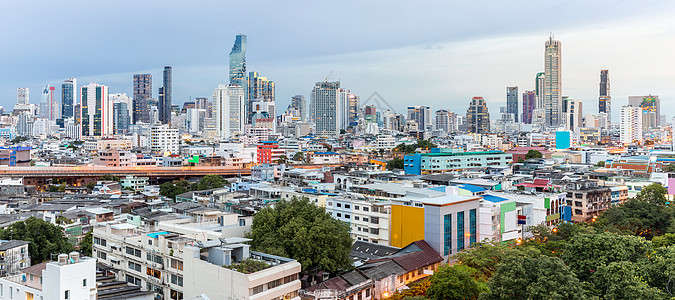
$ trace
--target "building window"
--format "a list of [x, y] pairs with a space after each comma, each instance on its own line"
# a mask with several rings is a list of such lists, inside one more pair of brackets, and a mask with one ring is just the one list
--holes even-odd
[[65, 292], [65, 298], [66, 300], [70, 299], [70, 292], [71, 291], [67, 290]]
[[470, 217], [469, 219], [470, 225], [469, 223], [470, 237], [470, 246], [473, 246], [476, 242], [476, 209], [471, 209], [469, 212]]
[[355, 205], [354, 208], [355, 210], [359, 210], [359, 206]]
[[87, 279], [83, 279], [82, 284], [83, 287], [87, 287]]
[[258, 285], [260, 286], [253, 287], [251, 290], [251, 295], [253, 295], [263, 292], [263, 285]]
[[451, 253], [452, 245], [452, 216], [451, 214], [448, 214], [444, 215], [444, 248], [443, 252], [445, 257]]
[[457, 251], [463, 250], [464, 248], [464, 241], [465, 237], [464, 236], [464, 212], [457, 212], [457, 241]]
[[183, 285], [183, 277], [179, 275], [176, 275], [172, 274], [171, 277], [171, 283], [182, 287]]

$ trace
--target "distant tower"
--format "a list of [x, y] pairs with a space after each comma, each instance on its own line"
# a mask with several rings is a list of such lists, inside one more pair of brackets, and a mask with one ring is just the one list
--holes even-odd
[[77, 102], [77, 81], [74, 77], [66, 80], [62, 83], [62, 118], [70, 118], [74, 117], [74, 106]]
[[523, 103], [522, 108], [523, 106], [522, 117], [522, 122], [526, 124], [532, 124], [533, 122], [533, 114], [535, 107], [536, 102], [536, 98], [535, 91], [525, 91], [522, 95], [523, 99]]
[[254, 110], [252, 104], [255, 102], [275, 102], [275, 82], [266, 78], [268, 77], [261, 77], [259, 73], [255, 72], [249, 72], [247, 79], [246, 106], [247, 123], [251, 124], [252, 120], [252, 115]]
[[599, 100], [599, 113], [607, 113], [607, 120], [608, 124], [611, 124], [611, 104], [610, 87], [610, 83], [609, 79], [608, 70], [601, 70], [600, 77]]
[[303, 122], [307, 120], [307, 106], [305, 97], [302, 95], [295, 95], [294, 97], [293, 95], [291, 102], [291, 106], [299, 111], [301, 121], [303, 121]]
[[213, 112], [216, 125], [216, 129], [217, 133], [220, 138], [230, 138], [243, 133], [246, 116], [245, 118], [244, 97], [244, 91], [242, 87], [234, 85], [220, 85], [214, 90], [213, 97]]
[[152, 97], [152, 74], [133, 74], [133, 111], [132, 115], [134, 124], [141, 122], [146, 123], [150, 123], [149, 108], [149, 101]]
[[165, 66], [163, 72], [163, 86], [159, 90], [159, 103], [158, 107], [159, 117], [159, 122], [163, 124], [170, 124], [171, 120], [172, 93], [172, 66]]
[[473, 97], [468, 108], [467, 113], [466, 121], [469, 134], [470, 133], [475, 133], [479, 134], [488, 133], [490, 129], [490, 120], [487, 106], [485, 101], [483, 97]]
[[562, 90], [561, 53], [561, 45], [560, 41], [554, 40], [552, 34], [549, 39], [545, 44], [545, 62], [544, 95], [545, 125], [548, 127], [557, 127], [563, 123], [562, 116]]
[[519, 121], [518, 106], [518, 88], [519, 87], [516, 86], [512, 87], [507, 87], [507, 113], [513, 114], [515, 123]]
[[229, 55], [229, 84], [239, 86], [243, 88], [246, 93], [247, 87], [246, 59], [247, 39], [246, 35], [238, 34], [235, 39], [235, 42]]
[[112, 103], [109, 99], [109, 92], [107, 86], [93, 83], [81, 87], [81, 104], [80, 108], [81, 124], [81, 136], [86, 136], [107, 137], [113, 135], [113, 108]]

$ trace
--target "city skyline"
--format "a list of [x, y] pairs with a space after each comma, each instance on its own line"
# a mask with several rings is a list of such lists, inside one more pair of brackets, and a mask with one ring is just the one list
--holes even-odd
[[[415, 102], [430, 106], [432, 110], [443, 109], [461, 112], [473, 96], [483, 96], [492, 112], [506, 103], [504, 92], [505, 86], [518, 86], [523, 90], [534, 90], [532, 77], [544, 69], [543, 54], [544, 42], [551, 31], [562, 44], [563, 94], [583, 101], [589, 109], [598, 107], [598, 70], [609, 69], [612, 74], [612, 100], [618, 108], [628, 102], [628, 95], [658, 94], [665, 100], [675, 95], [675, 90], [669, 84], [675, 76], [667, 73], [668, 66], [675, 63], [666, 55], [668, 30], [673, 27], [672, 22], [657, 14], [649, 18], [664, 21], [655, 26], [639, 23], [640, 17], [651, 11], [672, 11], [673, 4], [653, 2], [634, 7], [625, 4], [608, 7], [608, 15], [598, 19], [576, 11], [572, 22], [553, 22], [535, 30], [514, 24], [498, 29], [491, 27], [476, 31], [469, 27], [457, 27], [470, 32], [462, 34], [429, 29], [433, 24], [452, 29], [450, 21], [432, 20], [413, 27], [417, 35], [396, 26], [406, 34], [394, 43], [392, 30], [386, 30], [375, 40], [374, 30], [358, 33], [350, 27], [344, 29], [350, 41], [358, 41], [357, 45], [345, 46], [333, 41], [324, 46], [301, 44], [297, 47], [298, 38], [291, 38], [281, 44], [280, 38], [289, 36], [284, 30], [296, 30], [300, 36], [313, 32], [292, 21], [281, 29], [276, 37], [255, 27], [229, 24], [208, 27], [205, 33], [192, 38], [180, 30], [174, 33], [175, 43], [191, 41], [208, 33], [214, 45], [185, 52], [171, 50], [155, 53], [161, 46], [155, 42], [145, 51], [131, 51], [135, 55], [127, 55], [125, 50], [102, 57], [92, 49], [68, 55], [59, 49], [37, 50], [22, 44], [14, 50], [4, 50], [2, 62], [5, 66], [0, 87], [0, 104], [9, 110], [15, 102], [16, 88], [25, 86], [37, 90], [47, 84], [57, 86], [67, 78], [75, 77], [83, 84], [95, 82], [109, 86], [111, 92], [131, 94], [133, 73], [151, 73], [158, 80], [164, 65], [174, 65], [174, 104], [198, 97], [208, 97], [216, 85], [227, 83], [228, 55], [236, 34], [240, 32], [248, 36], [247, 69], [258, 71], [276, 82], [278, 107], [285, 108], [295, 94], [308, 97], [313, 84], [331, 74], [329, 80], [339, 80], [364, 100], [376, 91], [401, 114], [411, 102], [409, 95], [416, 95]], [[30, 24], [41, 12], [31, 13], [19, 4], [2, 4], [17, 11], [22, 20], [10, 15], [4, 22], [14, 21], [14, 27], [25, 28], [24, 39], [32, 40]], [[401, 5], [389, 3], [376, 12], [370, 3], [363, 10], [381, 18], [385, 13], [401, 14]], [[578, 2], [557, 7], [562, 17], [572, 14]], [[16, 33], [0, 33], [0, 41], [16, 38]], [[224, 8], [217, 5], [202, 4], [199, 9], [212, 8], [216, 12]], [[637, 47], [645, 54], [634, 58], [635, 47], [630, 44], [651, 45]], [[127, 29], [98, 28], [110, 35]], [[100, 64], [83, 67], [94, 58], [103, 59]], [[317, 3], [308, 6], [308, 11], [322, 9]], [[73, 7], [67, 4], [62, 8], [46, 5], [57, 11]], [[270, 22], [280, 22], [277, 16], [270, 16]], [[674, 108], [664, 101], [664, 111]], [[23, 46], [33, 50], [18, 53]], [[21, 70], [15, 61], [25, 61]], [[145, 3], [139, 10], [149, 9]], [[492, 9], [485, 14], [497, 14]], [[511, 9], [525, 9], [523, 5]], [[369, 38], [377, 41], [361, 42]], [[180, 53], [189, 53], [185, 59]], [[110, 11], [120, 11], [116, 6]]]

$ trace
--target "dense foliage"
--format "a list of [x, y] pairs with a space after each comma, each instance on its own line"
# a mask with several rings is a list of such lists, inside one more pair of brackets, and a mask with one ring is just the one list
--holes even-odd
[[402, 152], [407, 154], [410, 153], [415, 153], [417, 149], [426, 150], [437, 147], [437, 145], [427, 140], [418, 140], [416, 143], [412, 144], [406, 144], [402, 143], [397, 146], [393, 149], [393, 152]]
[[539, 158], [543, 158], [543, 154], [539, 151], [537, 150], [531, 149], [526, 153], [525, 157], [526, 161], [528, 159]]
[[257, 251], [295, 259], [301, 264], [303, 270], [310, 270], [317, 269], [332, 272], [351, 269], [352, 261], [349, 255], [352, 243], [349, 225], [333, 218], [322, 208], [311, 203], [306, 198], [300, 199], [293, 198], [289, 201], [285, 200], [279, 201], [272, 207], [266, 207], [254, 216], [251, 231], [247, 236], [252, 239], [252, 248]]
[[664, 195], [667, 191], [657, 183], [646, 187], [633, 199], [605, 211], [594, 222], [579, 224], [561, 223], [551, 228], [542, 225], [531, 228], [534, 237], [519, 243], [481, 243], [451, 257], [452, 267], [441, 268], [413, 291], [407, 291], [393, 295], [392, 299], [671, 299], [675, 294], [675, 234], [673, 209]]
[[404, 169], [404, 160], [400, 158], [396, 157], [389, 161], [388, 161], [386, 166], [387, 170], [402, 169]]
[[0, 229], [0, 239], [7, 240], [21, 240], [29, 242], [29, 252], [33, 265], [43, 261], [52, 259], [52, 255], [56, 255], [73, 251], [73, 246], [69, 243], [68, 239], [64, 236], [62, 228], [40, 219], [34, 217], [30, 217], [24, 221], [20, 221], [13, 224], [4, 229]]

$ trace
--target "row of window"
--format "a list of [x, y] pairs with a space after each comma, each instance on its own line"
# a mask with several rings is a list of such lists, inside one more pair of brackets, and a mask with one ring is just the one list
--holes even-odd
[[[266, 284], [267, 285], [267, 290], [275, 288], [284, 284], [285, 284], [289, 283], [298, 279], [298, 274], [294, 274], [282, 278], [271, 281]], [[261, 293], [266, 290], [265, 288], [265, 284], [261, 284], [261, 285], [256, 286], [251, 289], [250, 294], [251, 296], [257, 294]]]

